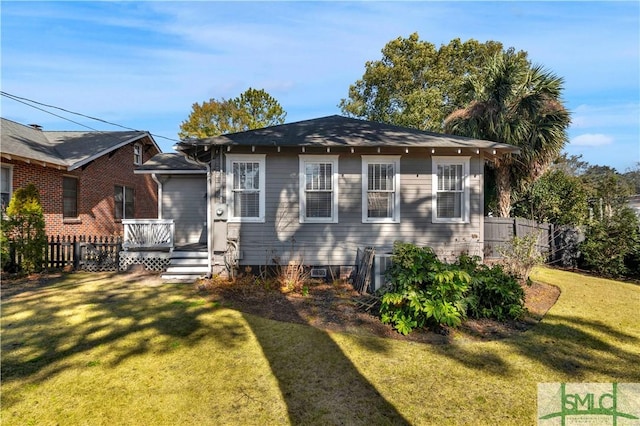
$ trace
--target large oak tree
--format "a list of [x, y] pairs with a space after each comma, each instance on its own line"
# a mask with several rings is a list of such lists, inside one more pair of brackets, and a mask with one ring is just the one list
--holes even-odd
[[[382, 59], [366, 62], [364, 76], [349, 87], [349, 98], [342, 99], [339, 105], [345, 115], [374, 121], [438, 132], [442, 131], [443, 121], [450, 113], [467, 105], [471, 99], [468, 93], [463, 90], [464, 81], [471, 75], [484, 75], [484, 65], [487, 58], [503, 50], [502, 44], [494, 41], [480, 42], [473, 40], [462, 42], [458, 38], [438, 48], [431, 43], [420, 40], [417, 33], [413, 33], [407, 38], [400, 37], [387, 43], [382, 50]], [[521, 56], [526, 57], [526, 53], [520, 52]]]

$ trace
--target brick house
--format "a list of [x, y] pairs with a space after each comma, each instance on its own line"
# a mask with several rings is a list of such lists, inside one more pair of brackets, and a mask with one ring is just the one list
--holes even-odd
[[156, 218], [158, 213], [156, 183], [151, 176], [134, 174], [134, 169], [159, 152], [160, 148], [149, 133], [141, 131], [44, 131], [38, 126], [27, 126], [2, 118], [0, 127], [1, 139], [0, 151], [1, 163], [1, 177], [0, 181], [2, 206], [3, 211], [15, 190], [33, 182], [39, 190], [45, 218], [47, 235], [106, 236], [121, 235], [123, 231], [121, 219], [133, 219]]

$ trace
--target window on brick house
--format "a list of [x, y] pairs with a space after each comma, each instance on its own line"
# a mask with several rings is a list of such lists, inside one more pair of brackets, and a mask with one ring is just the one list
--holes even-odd
[[142, 145], [137, 143], [133, 145], [134, 155], [134, 165], [141, 165], [142, 163]]
[[1, 211], [5, 211], [10, 201], [12, 193], [12, 168], [8, 166], [1, 166], [0, 185], [0, 193]]
[[74, 177], [69, 177], [65, 176], [63, 179], [63, 218], [76, 218], [78, 215], [78, 179]]
[[114, 200], [115, 202], [115, 219], [127, 219], [134, 218], [134, 193], [133, 188], [122, 186], [116, 185], [115, 188]]

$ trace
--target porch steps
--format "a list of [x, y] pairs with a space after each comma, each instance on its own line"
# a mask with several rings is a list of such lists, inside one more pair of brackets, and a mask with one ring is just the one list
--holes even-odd
[[210, 272], [207, 263], [207, 252], [200, 250], [174, 250], [171, 254], [169, 265], [166, 270], [160, 277], [165, 281], [192, 282], [199, 278], [206, 276]]

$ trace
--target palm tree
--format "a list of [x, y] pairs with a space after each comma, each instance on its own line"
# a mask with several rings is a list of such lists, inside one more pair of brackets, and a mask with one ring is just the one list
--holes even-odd
[[520, 148], [520, 155], [509, 155], [497, 160], [493, 166], [495, 170], [498, 210], [497, 214], [501, 217], [508, 217], [511, 209], [512, 190], [517, 189], [541, 176], [555, 158], [559, 155], [567, 140], [566, 130], [570, 123], [570, 116], [560, 100], [563, 80], [539, 66], [531, 66], [525, 57], [510, 50], [496, 55], [488, 62], [487, 71], [481, 79], [471, 78], [466, 89], [470, 91], [473, 101], [466, 107], [453, 112], [445, 119], [445, 131], [459, 135], [514, 145]]

